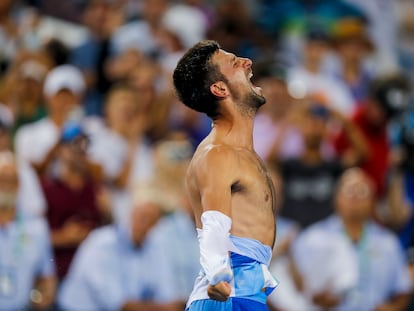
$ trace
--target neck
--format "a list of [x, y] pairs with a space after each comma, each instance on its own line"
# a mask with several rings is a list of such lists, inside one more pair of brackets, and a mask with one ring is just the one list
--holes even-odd
[[213, 130], [215, 133], [216, 138], [237, 146], [253, 149], [253, 129], [254, 113], [227, 113], [229, 114], [224, 113], [218, 118], [213, 121]]
[[349, 82], [353, 82], [357, 80], [359, 76], [360, 68], [359, 64], [353, 61], [349, 61], [345, 63], [343, 67], [343, 75], [345, 80]]
[[65, 123], [67, 119], [67, 117], [66, 115], [56, 114], [51, 114], [50, 113], [49, 118], [58, 128], [62, 128]]
[[84, 186], [85, 182], [85, 178], [84, 175], [72, 169], [65, 165], [63, 165], [60, 176], [60, 180], [64, 182], [68, 187], [74, 190], [76, 190], [80, 189]]
[[14, 210], [10, 211], [9, 210], [7, 211], [0, 211], [0, 227], [4, 227], [11, 222], [12, 222], [15, 216], [15, 212]]
[[350, 238], [353, 242], [359, 242], [361, 238], [363, 233], [365, 222], [362, 220], [357, 220], [353, 219], [349, 220], [343, 219], [343, 222], [345, 230]]
[[322, 158], [319, 148], [318, 149], [310, 148], [306, 148], [302, 157], [303, 161], [307, 164], [314, 165], [312, 164], [317, 164], [321, 162]]
[[306, 64], [306, 68], [309, 72], [314, 73], [318, 73], [320, 70], [320, 66], [319, 62], [312, 61], [308, 61]]

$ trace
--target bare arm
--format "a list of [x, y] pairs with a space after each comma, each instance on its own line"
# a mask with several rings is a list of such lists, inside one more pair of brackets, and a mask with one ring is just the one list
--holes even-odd
[[[232, 210], [231, 209], [231, 186], [234, 181], [236, 174], [237, 158], [232, 150], [226, 147], [215, 147], [198, 159], [194, 173], [194, 178], [193, 189], [189, 192], [195, 192], [199, 194], [201, 205], [199, 207], [202, 221], [198, 220], [198, 226], [202, 222], [203, 231], [200, 243], [201, 263], [210, 283], [208, 290], [208, 294], [211, 299], [222, 301], [226, 301], [232, 291], [228, 282], [232, 275], [231, 268], [223, 262], [228, 255], [228, 251], [226, 247], [230, 231]], [[218, 218], [209, 223], [206, 215], [212, 212]], [[212, 256], [216, 261], [211, 260]], [[219, 226], [215, 225], [220, 222]]]
[[403, 176], [401, 172], [396, 172], [392, 173], [388, 194], [387, 200], [388, 212], [388, 217], [384, 221], [390, 225], [394, 228], [399, 228], [406, 223], [411, 215], [411, 209], [405, 199], [404, 187], [403, 182]]
[[406, 310], [409, 304], [410, 300], [410, 295], [408, 294], [400, 294], [393, 297], [393, 298], [389, 300], [385, 303], [375, 308], [375, 311], [402, 311]]
[[330, 109], [331, 115], [341, 124], [342, 128], [350, 143], [351, 149], [343, 155], [342, 160], [343, 164], [348, 167], [352, 166], [357, 165], [362, 161], [368, 156], [369, 152], [368, 146], [365, 138], [362, 134], [359, 128], [350, 120], [345, 116], [339, 112], [334, 110]]

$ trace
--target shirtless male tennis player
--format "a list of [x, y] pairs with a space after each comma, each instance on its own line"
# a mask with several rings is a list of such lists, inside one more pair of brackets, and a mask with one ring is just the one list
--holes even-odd
[[211, 132], [200, 144], [195, 152], [187, 173], [186, 182], [196, 222], [200, 247], [200, 256], [201, 270], [187, 304], [187, 310], [193, 311], [206, 310], [266, 310], [266, 296], [277, 286], [277, 282], [271, 275], [268, 270], [275, 238], [274, 189], [265, 167], [253, 148], [253, 122], [257, 109], [266, 102], [260, 88], [253, 85], [250, 80], [252, 76], [252, 63], [250, 59], [238, 57], [221, 49], [216, 41], [204, 40], [192, 47], [180, 60], [173, 74], [174, 85], [179, 98], [186, 106], [208, 115], [213, 121]]

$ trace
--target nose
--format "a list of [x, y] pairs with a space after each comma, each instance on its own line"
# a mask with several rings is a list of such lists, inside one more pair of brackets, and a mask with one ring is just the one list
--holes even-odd
[[243, 67], [248, 68], [250, 68], [252, 65], [252, 61], [248, 58], [242, 58], [243, 62]]

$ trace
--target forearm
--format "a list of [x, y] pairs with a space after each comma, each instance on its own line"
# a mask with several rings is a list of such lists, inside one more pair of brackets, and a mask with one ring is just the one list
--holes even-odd
[[57, 150], [59, 146], [59, 142], [52, 147], [43, 159], [42, 161], [36, 162], [32, 162], [31, 164], [35, 171], [39, 176], [44, 175], [48, 168], [51, 163], [55, 157]]
[[117, 187], [121, 188], [125, 188], [127, 186], [130, 174], [134, 160], [135, 154], [135, 144], [134, 147], [130, 147], [127, 158], [121, 171], [117, 177], [113, 179], [113, 184]]
[[377, 311], [405, 311], [407, 308], [409, 304], [410, 300], [410, 295], [408, 294], [400, 294], [387, 301], [387, 302], [379, 306], [374, 310]]
[[384, 220], [393, 227], [399, 228], [402, 225], [409, 219], [410, 215], [410, 208], [405, 198], [404, 188], [403, 181], [403, 177], [401, 172], [394, 172], [391, 177], [391, 181], [387, 201], [389, 209], [388, 212], [388, 219]]
[[55, 276], [49, 277], [41, 277], [36, 280], [34, 290], [33, 288], [31, 296], [32, 300], [32, 307], [37, 310], [45, 310], [52, 305], [55, 299], [56, 290], [57, 282]]
[[353, 153], [353, 157], [348, 164], [349, 166], [356, 165], [367, 157], [369, 152], [368, 147], [366, 140], [359, 129], [350, 121], [346, 119], [343, 119], [342, 125], [346, 135], [351, 145]]

